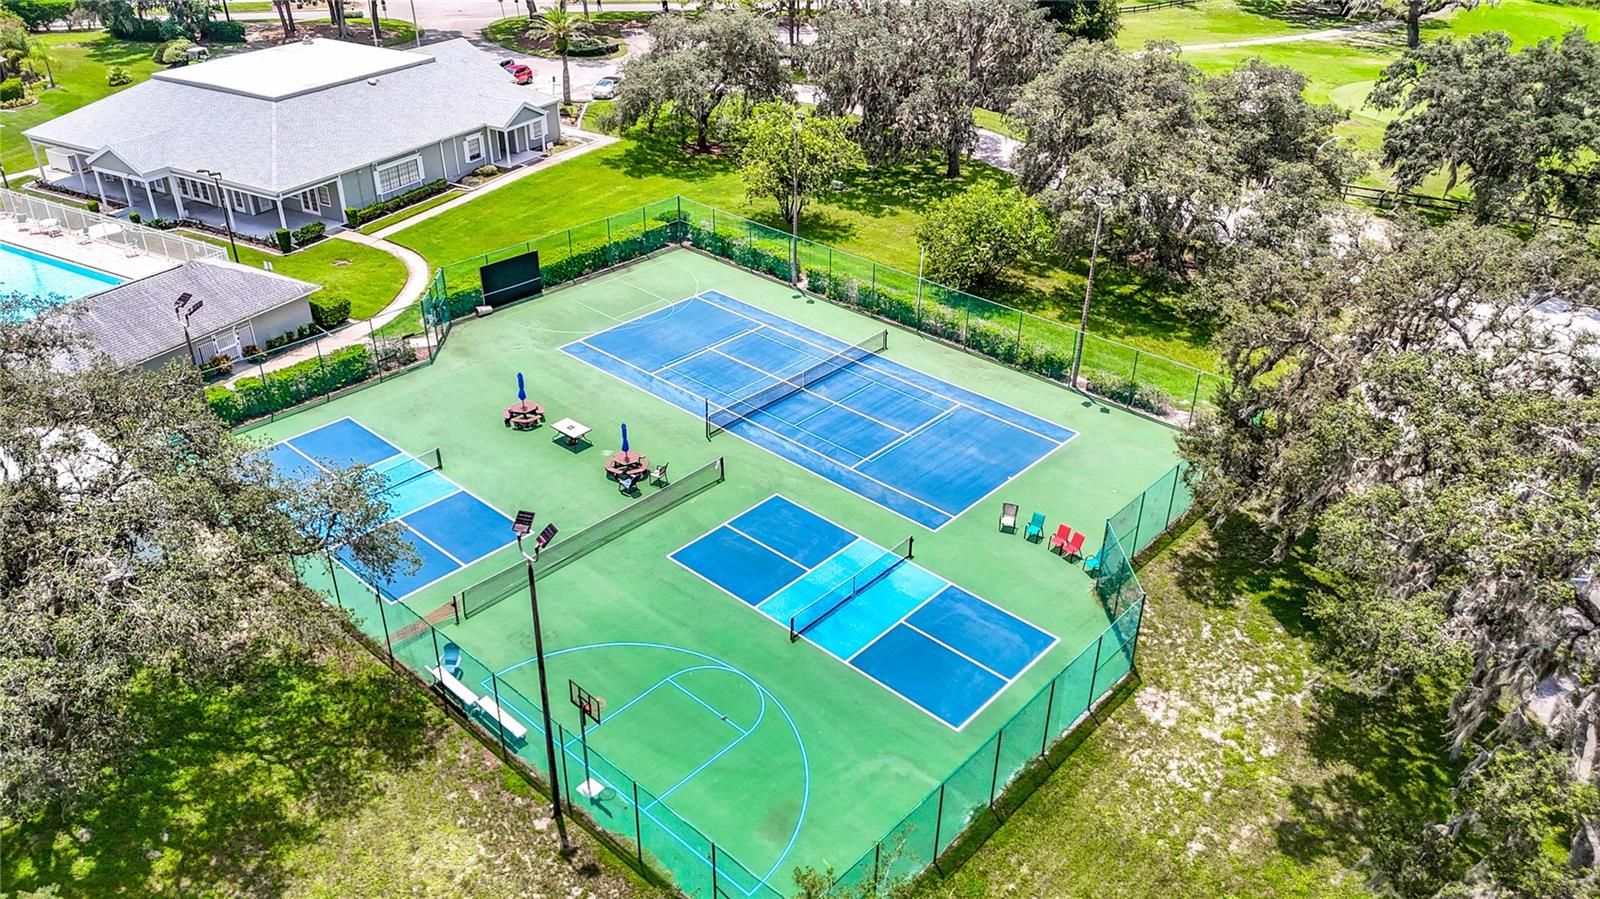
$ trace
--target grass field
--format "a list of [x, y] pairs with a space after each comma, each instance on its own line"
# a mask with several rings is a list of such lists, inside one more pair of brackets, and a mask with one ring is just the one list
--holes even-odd
[[361, 233], [370, 235], [409, 219], [423, 212], [458, 198], [464, 191], [452, 189], [396, 212], [360, 226]]
[[[268, 262], [278, 274], [322, 285], [327, 293], [350, 299], [352, 320], [369, 318], [383, 308], [398, 295], [406, 280], [405, 266], [400, 260], [386, 252], [351, 241], [330, 238], [288, 255], [273, 254], [245, 243], [238, 243], [239, 262], [258, 269]], [[187, 236], [227, 247], [228, 241], [215, 235], [183, 232]]]
[[1263, 564], [1273, 541], [1248, 520], [1237, 518], [1218, 530], [1199, 523], [1139, 572], [1152, 600], [1140, 640], [1140, 689], [1107, 715], [1034, 795], [999, 826], [959, 869], [921, 884], [917, 899], [1054, 895], [1136, 899], [1149, 896], [1367, 897], [1364, 835], [1378, 827], [1416, 833], [1447, 808], [1454, 771], [1447, 762], [1444, 720], [1449, 698], [1443, 691], [1406, 691], [1378, 698], [1356, 696], [1340, 688], [1340, 675], [1319, 662], [1316, 628], [1305, 610], [1316, 592], [1332, 589], [1298, 551], [1281, 565]]
[[214, 693], [200, 693], [177, 679], [146, 681], [135, 702], [150, 748], [135, 756], [58, 829], [42, 821], [0, 827], [0, 882], [9, 893], [54, 887], [62, 898], [138, 895], [329, 897], [335, 896], [510, 897], [531, 895], [662, 896], [582, 831], [574, 833], [580, 851], [571, 861], [558, 858], [548, 804], [418, 691], [345, 637], [334, 636], [317, 662], [269, 662], [241, 673], [234, 687]]
[[1130, 50], [1140, 49], [1149, 41], [1160, 40], [1171, 41], [1180, 45], [1207, 44], [1266, 37], [1274, 37], [1350, 24], [1342, 17], [1307, 9], [1304, 5], [1286, 0], [1204, 0], [1193, 5], [1168, 8], [1122, 15], [1116, 39], [1118, 46]]
[[[850, 341], [881, 325], [830, 305], [799, 300], [784, 287], [678, 249], [454, 329], [431, 367], [252, 431], [261, 440], [281, 439], [350, 415], [411, 452], [442, 447], [448, 477], [505, 512], [528, 507], [566, 533], [630, 503], [599, 471], [617, 445], [617, 424], [628, 423], [633, 448], [682, 472], [718, 455], [726, 457], [727, 480], [546, 577], [541, 588], [546, 643], [557, 685], [572, 677], [620, 707], [693, 657], [756, 684], [769, 716], [745, 749], [706, 769], [627, 730], [599, 728], [589, 748], [625, 769], [649, 795], [671, 795], [671, 808], [757, 875], [784, 878], [796, 865], [847, 867], [1099, 633], [1107, 620], [1083, 573], [1038, 545], [994, 530], [999, 500], [986, 501], [934, 534], [731, 435], [707, 443], [703, 422], [556, 350], [568, 342], [709, 287]], [[917, 529], [917, 563], [1058, 636], [1061, 641], [961, 731], [954, 730], [807, 643], [790, 644], [782, 628], [664, 558], [668, 553], [776, 492], [886, 547]], [[1004, 486], [1003, 495], [1091, 533], [1091, 553], [1104, 520], [1174, 463], [1170, 431], [1145, 419], [1086, 403], [1082, 396], [896, 330], [887, 357], [1080, 431], [1077, 438]], [[499, 695], [535, 696], [526, 603], [512, 598], [440, 631], [499, 675]], [[526, 434], [502, 427], [500, 409], [515, 397], [514, 371], [532, 373], [529, 392], [553, 419], [569, 415], [594, 427], [593, 445], [570, 450], [545, 429]], [[685, 753], [711, 757], [727, 725], [688, 706], [649, 703], [628, 715], [672, 729]], [[423, 588], [405, 603], [420, 614], [516, 557], [511, 548]], [[629, 805], [614, 803], [592, 812], [627, 828]], [[572, 709], [560, 701], [553, 710], [564, 728], [578, 727]], [[737, 701], [714, 683], [697, 694]], [[363, 595], [347, 582], [344, 597]], [[525, 750], [538, 761], [537, 741]]]
[[138, 83], [160, 68], [150, 57], [154, 45], [113, 39], [106, 31], [44, 33], [34, 37], [48, 46], [58, 89], [40, 91], [38, 104], [18, 110], [0, 111], [0, 166], [13, 175], [24, 175], [34, 167], [34, 158], [22, 131], [123, 89], [107, 86], [106, 79], [111, 66], [120, 66]]

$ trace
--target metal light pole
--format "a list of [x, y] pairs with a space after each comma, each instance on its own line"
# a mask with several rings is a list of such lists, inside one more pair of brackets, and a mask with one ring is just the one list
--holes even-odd
[[565, 826], [562, 805], [560, 783], [558, 779], [558, 760], [550, 712], [550, 704], [547, 683], [547, 675], [533, 557], [522, 550], [522, 538], [526, 528], [518, 528], [516, 535], [518, 549], [525, 561], [531, 608], [543, 727], [546, 743], [553, 816], [557, 827], [562, 854], [570, 853], [572, 849]]
[[1077, 336], [1070, 383], [1073, 388], [1077, 389], [1084, 347], [1098, 254], [1102, 232], [1104, 212], [1112, 198], [1106, 193], [1094, 193], [1089, 197], [1096, 210], [1095, 227], [1089, 264], [1085, 295], [1080, 318], [1080, 325]]
[[791, 284], [798, 287], [799, 272], [798, 261], [798, 227], [800, 148], [800, 136], [805, 115], [797, 110], [794, 118], [793, 131], [791, 214], [791, 239], [790, 256]]
[[413, 20], [416, 47], [420, 48], [423, 44], [422, 37], [423, 32], [417, 17], [415, 0], [410, 0], [410, 7]]
[[194, 300], [191, 293], [185, 292], [177, 297], [174, 305], [175, 313], [182, 326], [186, 344], [192, 364], [199, 368], [200, 364], [192, 340], [189, 327], [189, 318], [203, 307], [203, 301]]
[[221, 175], [219, 171], [204, 169], [196, 169], [197, 173], [208, 177], [212, 180], [217, 192], [217, 200], [223, 211], [227, 234], [232, 253], [232, 258], [235, 263], [239, 263], [239, 256], [235, 237], [232, 213], [221, 183]]

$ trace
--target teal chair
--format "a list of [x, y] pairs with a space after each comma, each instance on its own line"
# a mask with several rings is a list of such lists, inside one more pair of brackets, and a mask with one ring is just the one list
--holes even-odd
[[1043, 539], [1043, 532], [1045, 524], [1045, 517], [1043, 513], [1035, 511], [1026, 527], [1024, 535], [1025, 539], [1036, 542]]

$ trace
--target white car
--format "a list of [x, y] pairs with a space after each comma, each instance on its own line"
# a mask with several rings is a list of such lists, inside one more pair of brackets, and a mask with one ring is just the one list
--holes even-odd
[[614, 99], [620, 90], [624, 78], [620, 73], [602, 78], [595, 83], [591, 93], [593, 99], [602, 100]]

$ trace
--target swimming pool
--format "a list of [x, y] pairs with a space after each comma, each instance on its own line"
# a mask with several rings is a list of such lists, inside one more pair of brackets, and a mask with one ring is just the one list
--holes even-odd
[[50, 256], [0, 242], [0, 297], [18, 293], [37, 300], [35, 311], [56, 303], [77, 299], [122, 283], [124, 279]]

